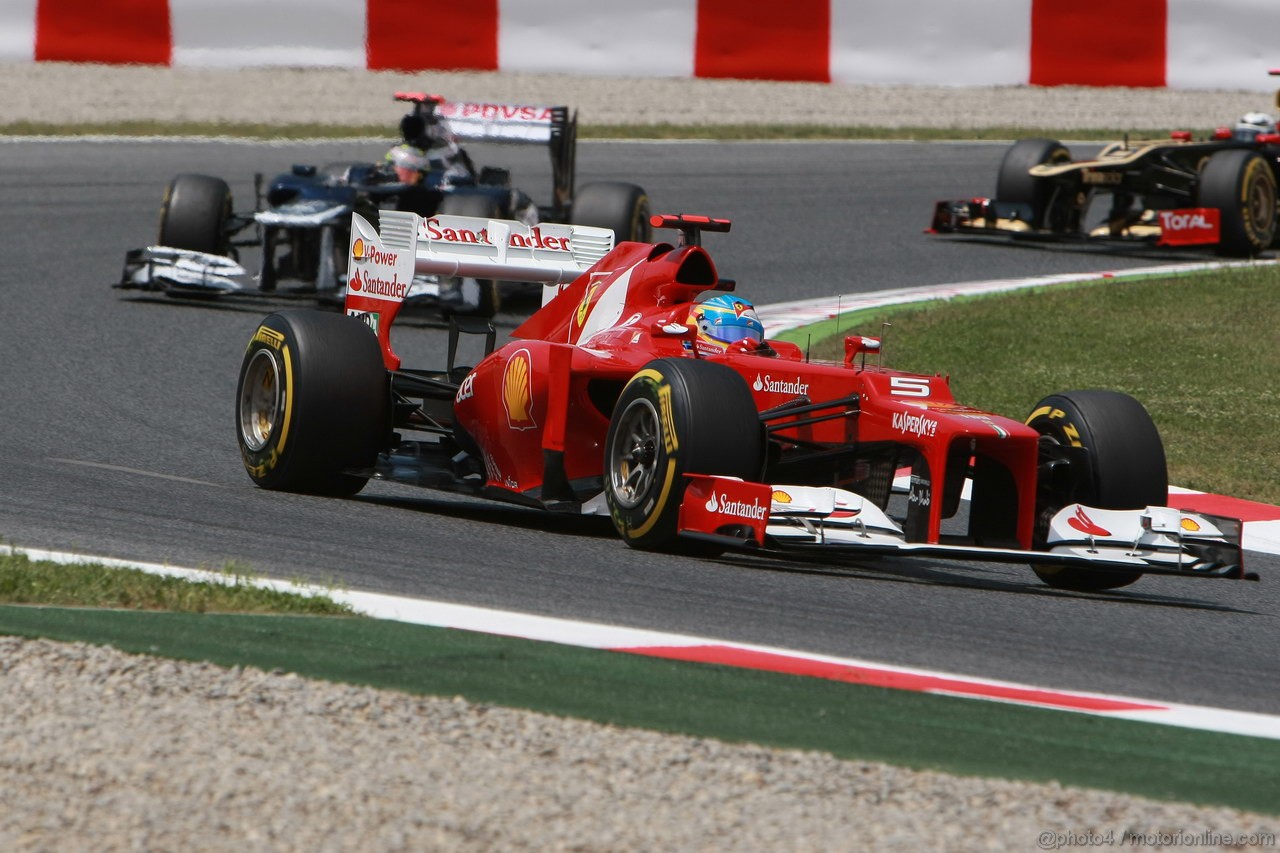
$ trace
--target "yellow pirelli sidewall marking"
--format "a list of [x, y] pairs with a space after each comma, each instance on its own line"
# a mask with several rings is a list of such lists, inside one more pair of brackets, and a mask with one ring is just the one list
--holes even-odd
[[[1025, 421], [1028, 425], [1037, 418], [1046, 417], [1050, 420], [1059, 420], [1067, 417], [1062, 409], [1048, 406], [1042, 406], [1033, 411]], [[1082, 446], [1079, 436], [1079, 429], [1069, 421], [1060, 425], [1061, 429], [1070, 442], [1072, 446], [1078, 447]]]
[[[636, 373], [628, 385], [642, 379], [648, 379], [658, 384], [658, 394], [661, 411], [660, 416], [665, 450], [669, 454], [678, 449], [678, 442], [674, 429], [674, 422], [670, 399], [671, 389], [664, 376], [658, 370], [647, 368]], [[655, 504], [657, 509], [642, 526], [626, 531], [629, 538], [638, 538], [647, 534], [658, 521], [666, 504], [675, 480], [676, 460], [669, 458], [661, 490]]]
[[648, 533], [657, 522], [662, 513], [662, 508], [666, 505], [675, 477], [675, 460], [669, 458], [662, 489], [655, 505], [657, 509], [643, 525], [627, 532], [630, 538], [639, 538]]
[[276, 446], [274, 455], [278, 457], [283, 451], [288, 438], [291, 420], [293, 389], [291, 354], [289, 347], [285, 345], [282, 349], [282, 359], [284, 364], [285, 380], [282, 392], [284, 407], [284, 414], [279, 441]]
[[259, 326], [250, 342], [250, 346], [257, 341], [276, 350], [280, 350], [284, 340], [284, 335], [281, 333], [263, 326]]
[[643, 378], [651, 379], [658, 384], [658, 392], [661, 425], [663, 433], [664, 448], [668, 454], [678, 450], [678, 438], [674, 426], [674, 418], [671, 403], [671, 389], [665, 378], [659, 371], [652, 369], [643, 369], [635, 374], [627, 386]]
[[668, 455], [678, 450], [678, 440], [675, 429], [671, 398], [671, 389], [669, 385], [663, 385], [658, 389], [664, 446]]

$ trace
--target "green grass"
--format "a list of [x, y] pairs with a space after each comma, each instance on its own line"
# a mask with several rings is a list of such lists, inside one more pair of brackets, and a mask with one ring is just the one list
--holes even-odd
[[926, 694], [739, 668], [683, 662], [372, 619], [328, 619], [212, 614], [203, 615], [0, 606], [0, 633], [99, 643], [105, 637], [120, 651], [292, 672], [308, 677], [527, 709], [615, 725], [794, 749], [821, 750], [841, 758], [875, 760], [915, 768], [1125, 791], [1158, 799], [1230, 806], [1271, 814], [1280, 812], [1280, 741], [1207, 732], [1052, 710]]
[[[1105, 387], [1133, 395], [1147, 407], [1163, 436], [1172, 484], [1280, 505], [1280, 435], [1275, 428], [1280, 405], [1280, 268], [1260, 265], [1198, 274], [1039, 288], [1000, 295], [869, 311], [841, 319], [841, 333], [813, 345], [814, 358], [843, 359], [843, 335], [852, 332], [886, 336], [884, 364], [897, 369], [949, 375], [957, 401], [1022, 420], [1038, 400], [1052, 392]], [[830, 322], [817, 332], [835, 330]], [[886, 335], [881, 323], [893, 323]]]
[[[1006, 140], [1044, 136], [1064, 140], [1113, 140], [1135, 131], [1103, 128], [1067, 130], [1029, 127], [963, 128], [875, 127], [857, 127], [777, 124], [704, 126], [665, 124], [584, 125], [579, 126], [579, 137], [585, 139], [709, 139], [722, 141], [795, 139], [810, 140]], [[388, 138], [394, 135], [394, 127], [386, 124], [339, 126], [306, 123], [280, 125], [234, 122], [173, 122], [139, 121], [64, 124], [21, 121], [0, 124], [0, 136], [204, 136], [261, 139], [315, 139]], [[1152, 129], [1139, 132], [1144, 137], [1167, 138], [1169, 129]]]
[[263, 613], [303, 615], [352, 615], [352, 609], [322, 596], [307, 596], [259, 588], [250, 583], [250, 576], [233, 566], [223, 571], [227, 582], [193, 582], [180, 578], [160, 576], [133, 569], [123, 569], [96, 564], [64, 564], [29, 559], [25, 554], [0, 555], [0, 601], [16, 604], [35, 604], [202, 613], [210, 612]]

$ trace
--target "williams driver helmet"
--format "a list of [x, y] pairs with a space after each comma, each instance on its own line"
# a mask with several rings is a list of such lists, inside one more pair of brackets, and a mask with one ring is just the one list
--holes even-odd
[[697, 340], [725, 350], [729, 345], [748, 340], [756, 344], [762, 343], [764, 338], [764, 328], [750, 301], [731, 294], [717, 294], [693, 305], [686, 320], [686, 325], [697, 326]]
[[402, 144], [394, 147], [385, 155], [385, 162], [394, 171], [399, 181], [408, 184], [415, 184], [421, 179], [424, 172], [430, 169], [430, 161], [427, 155], [422, 149], [406, 144]]
[[1251, 112], [1244, 115], [1237, 124], [1233, 134], [1236, 139], [1252, 140], [1259, 134], [1263, 133], [1272, 134], [1276, 133], [1277, 129], [1276, 121], [1269, 114], [1260, 112]]

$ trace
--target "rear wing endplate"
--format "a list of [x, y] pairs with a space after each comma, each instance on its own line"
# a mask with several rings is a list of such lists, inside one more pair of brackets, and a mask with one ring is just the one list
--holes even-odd
[[377, 333], [388, 369], [398, 369], [399, 360], [390, 349], [389, 329], [416, 275], [544, 283], [544, 303], [557, 294], [559, 285], [577, 279], [614, 248], [615, 235], [611, 229], [590, 226], [549, 223], [530, 225], [516, 221], [445, 215], [423, 217], [411, 212], [382, 210], [377, 230], [359, 214], [353, 214], [344, 312], [362, 319]]
[[575, 189], [577, 113], [566, 106], [550, 106], [523, 104], [504, 104], [476, 101], [451, 102], [438, 95], [415, 92], [396, 92], [396, 100], [413, 103], [417, 112], [433, 114], [445, 123], [459, 142], [486, 142], [542, 144], [548, 146], [552, 169], [553, 196], [551, 208], [552, 218], [560, 220], [567, 218], [572, 206]]

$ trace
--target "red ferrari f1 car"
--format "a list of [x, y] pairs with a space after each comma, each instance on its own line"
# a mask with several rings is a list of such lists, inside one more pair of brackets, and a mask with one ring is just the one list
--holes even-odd
[[[879, 340], [851, 334], [841, 363], [813, 362], [793, 344], [767, 340], [749, 302], [735, 296], [701, 242], [702, 231], [729, 231], [729, 221], [694, 216], [654, 216], [652, 225], [677, 231], [675, 242], [617, 244], [609, 229], [383, 211], [378, 229], [354, 215], [344, 314], [289, 310], [269, 316], [256, 328], [243, 359], [236, 399], [238, 442], [249, 477], [262, 488], [335, 495], [354, 495], [373, 477], [562, 512], [606, 515], [631, 547], [716, 555], [727, 550], [816, 556], [824, 561], [886, 554], [1023, 562], [1052, 587], [1090, 591], [1126, 586], [1145, 574], [1257, 579], [1243, 570], [1239, 521], [1168, 508], [1166, 463], [1161, 438], [1144, 408], [1130, 396], [1096, 389], [1044, 397], [1024, 423], [957, 403], [944, 376], [904, 373], [882, 365]], [[404, 368], [392, 347], [390, 331], [414, 273], [544, 282], [544, 304], [497, 349], [492, 325], [474, 318], [454, 320], [446, 366], [429, 370]], [[455, 365], [462, 334], [482, 335], [485, 354], [473, 368]]]

